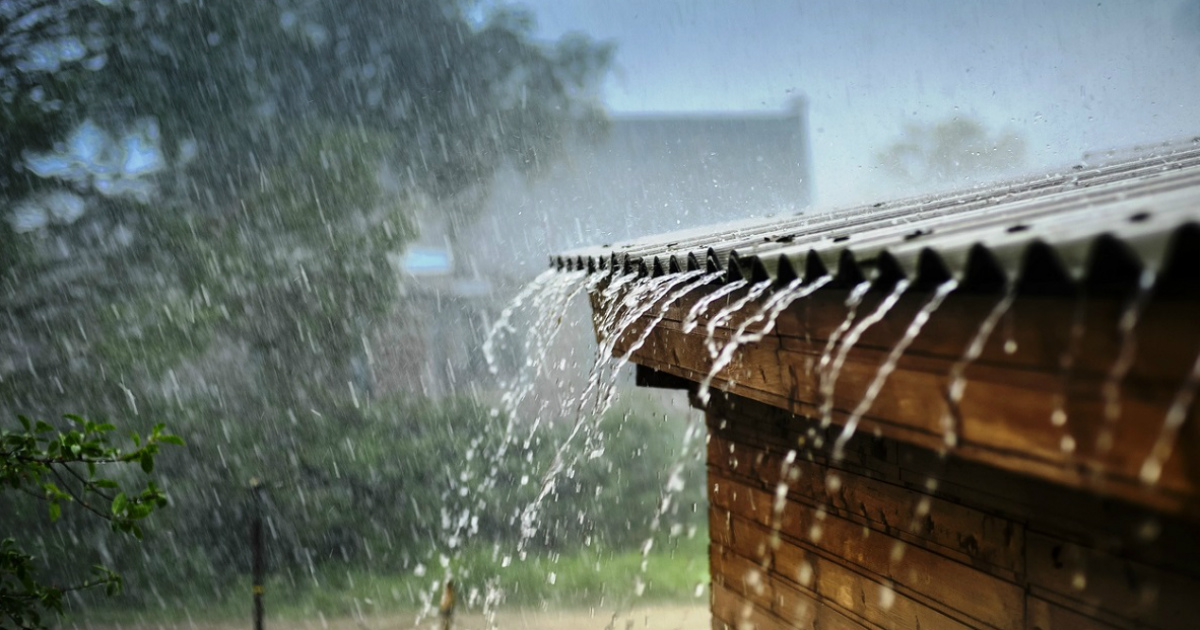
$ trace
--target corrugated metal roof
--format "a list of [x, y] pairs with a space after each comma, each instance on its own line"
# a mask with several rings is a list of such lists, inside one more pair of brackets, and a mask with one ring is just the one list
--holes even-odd
[[597, 247], [584, 248], [551, 256], [551, 264], [561, 269], [616, 270], [658, 275], [696, 269], [727, 270], [726, 279], [777, 280], [784, 282], [832, 274], [837, 284], [906, 278], [920, 286], [932, 286], [954, 277], [964, 289], [993, 290], [1014, 282], [1026, 291], [1059, 290], [1080, 284], [1098, 287], [1129, 285], [1146, 269], [1168, 276], [1200, 275], [1200, 141], [1167, 154], [1097, 167], [1077, 167], [1061, 173], [946, 194], [876, 204], [828, 213], [809, 213], [711, 226]]

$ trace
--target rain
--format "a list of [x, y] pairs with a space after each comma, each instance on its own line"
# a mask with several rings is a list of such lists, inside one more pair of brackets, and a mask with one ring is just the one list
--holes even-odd
[[436, 0], [0, 0], [0, 600], [0, 628], [817, 628], [1190, 628], [1200, 617], [1182, 604], [1200, 592], [1195, 426], [1200, 375], [1194, 263], [1200, 98], [1200, 2], [1065, 3], [715, 2]]

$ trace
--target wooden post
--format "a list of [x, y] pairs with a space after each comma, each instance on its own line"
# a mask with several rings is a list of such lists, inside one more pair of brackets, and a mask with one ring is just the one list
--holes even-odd
[[265, 565], [262, 534], [261, 483], [255, 477], [250, 483], [253, 494], [253, 501], [254, 505], [251, 523], [252, 573], [253, 615], [254, 630], [263, 630], [263, 609], [264, 579]]
[[447, 580], [445, 584], [442, 598], [439, 607], [439, 615], [441, 619], [441, 630], [450, 630], [452, 626], [453, 616], [456, 603], [456, 596], [454, 580]]

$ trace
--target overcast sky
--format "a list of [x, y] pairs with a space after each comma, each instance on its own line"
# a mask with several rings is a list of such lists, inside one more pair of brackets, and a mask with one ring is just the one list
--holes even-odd
[[891, 193], [889, 179], [875, 168], [875, 153], [897, 137], [906, 121], [930, 122], [961, 114], [980, 119], [992, 129], [1014, 128], [1028, 138], [1030, 168], [1044, 169], [1077, 162], [1085, 151], [1200, 136], [1200, 2], [1179, 0], [962, 2], [955, 1], [733, 0], [717, 1], [639, 0], [534, 0], [523, 3], [536, 14], [540, 37], [551, 38], [573, 30], [617, 43], [617, 71], [605, 89], [606, 103], [613, 112], [778, 110], [797, 94], [809, 101], [816, 197], [819, 206], [841, 205]]

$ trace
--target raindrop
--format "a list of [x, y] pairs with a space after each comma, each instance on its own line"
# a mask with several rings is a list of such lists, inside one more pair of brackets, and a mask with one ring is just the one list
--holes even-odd
[[1087, 585], [1087, 579], [1086, 574], [1082, 571], [1076, 571], [1071, 578], [1071, 584], [1072, 588], [1078, 591], [1082, 591], [1086, 589]]
[[1112, 447], [1114, 438], [1115, 426], [1121, 414], [1121, 385], [1133, 365], [1137, 350], [1136, 327], [1149, 300], [1155, 283], [1156, 275], [1153, 270], [1144, 270], [1139, 279], [1139, 283], [1135, 294], [1126, 305], [1118, 321], [1118, 332], [1120, 339], [1118, 354], [1106, 376], [1101, 391], [1104, 401], [1104, 425], [1097, 438], [1097, 447], [1102, 452], [1108, 452]]
[[1188, 411], [1192, 405], [1197, 387], [1200, 386], [1200, 356], [1199, 354], [1184, 382], [1177, 391], [1168, 410], [1157, 438], [1149, 453], [1143, 462], [1139, 475], [1140, 479], [1147, 484], [1156, 484], [1161, 476], [1163, 466], [1170, 456], [1175, 444], [1179, 431], [1187, 417]]
[[798, 568], [797, 577], [798, 582], [803, 586], [807, 587], [811, 585], [814, 573], [812, 564], [806, 560], [801, 560]]
[[880, 605], [883, 610], [890, 610], [893, 606], [895, 604], [896, 594], [893, 588], [887, 585], [881, 585], [880, 588], [879, 601]]
[[[861, 419], [870, 409], [890, 375], [896, 367], [900, 358], [947, 296], [958, 286], [957, 280], [949, 280], [940, 285], [932, 296], [915, 315], [901, 338], [892, 349], [881, 366], [860, 401], [851, 414], [835, 443], [834, 450], [834, 459], [841, 459], [844, 455], [845, 445], [853, 435]], [[883, 317], [907, 287], [907, 281], [901, 281], [877, 311], [862, 322], [868, 327], [873, 318], [876, 322]], [[858, 340], [853, 330], [845, 340], [852, 344]], [[840, 355], [838, 360], [844, 360], [844, 355]]]

